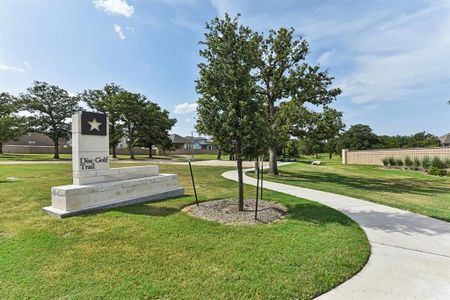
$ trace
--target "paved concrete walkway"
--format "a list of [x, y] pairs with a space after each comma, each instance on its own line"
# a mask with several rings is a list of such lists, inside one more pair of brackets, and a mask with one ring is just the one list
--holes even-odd
[[[372, 252], [369, 261], [362, 271], [346, 282], [318, 298], [319, 299], [429, 299], [450, 299], [450, 223], [401, 210], [346, 196], [272, 182], [264, 181], [264, 188], [307, 199], [321, 203], [337, 210], [347, 215], [361, 226], [365, 232], [371, 245]], [[231, 171], [221, 174], [225, 178], [237, 181], [237, 171]], [[244, 182], [251, 185], [256, 185], [256, 180], [245, 175]]]

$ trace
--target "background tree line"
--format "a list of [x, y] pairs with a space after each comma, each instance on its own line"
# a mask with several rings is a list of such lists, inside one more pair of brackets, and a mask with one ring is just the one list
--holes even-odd
[[109, 119], [110, 144], [114, 158], [116, 155], [116, 149], [122, 137], [126, 139], [130, 152], [131, 159], [135, 159], [133, 147], [140, 146], [149, 148], [149, 157], [153, 146], [159, 146], [164, 150], [172, 147], [168, 134], [170, 130], [175, 124], [176, 120], [169, 117], [169, 112], [163, 109], [157, 104], [148, 100], [144, 95], [127, 91], [114, 83], [105, 85], [103, 89], [86, 90], [72, 97], [69, 93], [60, 87], [43, 82], [35, 81], [32, 86], [28, 88], [26, 92], [15, 96], [5, 93], [0, 93], [0, 149], [4, 142], [18, 139], [27, 132], [38, 132], [46, 135], [54, 142], [54, 158], [59, 160], [59, 151], [58, 144], [60, 139], [69, 139], [71, 131], [71, 117], [74, 113], [83, 109], [79, 103], [85, 102], [89, 108], [95, 111], [107, 114]]
[[351, 126], [347, 131], [337, 134], [336, 137], [330, 140], [313, 137], [306, 138], [297, 142], [298, 152], [305, 155], [317, 155], [321, 153], [329, 153], [330, 159], [333, 154], [341, 154], [342, 149], [359, 150], [376, 149], [428, 147], [436, 147], [440, 145], [440, 142], [437, 136], [425, 132], [421, 132], [410, 135], [397, 135], [393, 136], [385, 135], [376, 135], [368, 125], [357, 124]]

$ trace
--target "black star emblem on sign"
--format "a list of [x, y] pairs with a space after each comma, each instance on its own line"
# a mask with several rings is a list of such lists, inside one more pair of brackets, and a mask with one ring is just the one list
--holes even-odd
[[83, 111], [81, 117], [81, 133], [84, 135], [100, 135], [105, 136], [106, 134], [106, 116], [105, 114], [90, 112]]

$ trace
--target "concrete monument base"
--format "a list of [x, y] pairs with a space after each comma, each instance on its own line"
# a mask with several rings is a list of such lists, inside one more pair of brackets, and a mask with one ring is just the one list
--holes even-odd
[[[63, 186], [53, 187], [51, 191], [52, 199], [52, 206], [44, 207], [43, 210], [57, 217], [66, 217], [82, 213], [150, 201], [160, 200], [170, 197], [180, 196], [184, 194], [184, 190], [178, 186], [178, 177], [174, 174], [158, 174], [158, 166], [145, 166], [143, 167], [120, 168], [107, 170], [112, 174], [107, 174], [103, 171], [95, 176], [85, 176], [82, 179], [93, 183], [75, 184]], [[125, 179], [116, 180], [122, 175]], [[74, 179], [74, 181], [78, 181], [82, 178]], [[95, 180], [96, 177], [100, 179]]]
[[143, 197], [137, 198], [96, 206], [94, 206], [82, 209], [70, 211], [66, 211], [55, 208], [51, 206], [46, 207], [42, 208], [47, 213], [58, 218], [63, 218], [81, 214], [104, 210], [114, 208], [131, 205], [147, 202], [157, 201], [169, 198], [178, 197], [184, 195], [184, 188], [178, 188], [173, 190], [155, 194], [150, 195]]
[[110, 168], [109, 155], [109, 143], [108, 120], [107, 116], [103, 114], [90, 112], [78, 112], [72, 116], [72, 156], [73, 184], [51, 188], [52, 205], [42, 209], [55, 217], [66, 217], [82, 213], [150, 201], [159, 200], [171, 197], [182, 196], [185, 192], [178, 184], [178, 176], [174, 174], [158, 174], [159, 166], [141, 166], [118, 168]]

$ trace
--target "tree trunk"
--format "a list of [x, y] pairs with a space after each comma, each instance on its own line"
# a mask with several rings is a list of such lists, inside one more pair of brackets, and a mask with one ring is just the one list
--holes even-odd
[[332, 157], [332, 152], [330, 152], [329, 154], [329, 158], [331, 161]]
[[150, 143], [149, 148], [149, 153], [148, 154], [149, 158], [152, 158], [152, 146]]
[[[277, 149], [276, 145], [271, 145], [269, 148], [269, 173], [272, 175], [279, 175], [277, 163]], [[269, 98], [268, 105], [269, 103], [268, 108], [269, 120], [270, 126], [272, 126], [274, 122], [276, 110], [275, 107], [275, 101], [270, 100]], [[273, 135], [271, 138], [274, 139]], [[272, 134], [274, 134], [273, 131]]]
[[218, 151], [217, 160], [221, 160], [221, 156], [222, 154], [221, 149], [218, 149]]
[[0, 154], [3, 154], [3, 148], [2, 150], [3, 145], [2, 141], [1, 143], [0, 141]]
[[279, 175], [277, 163], [277, 158], [276, 151], [277, 151], [276, 147], [272, 146], [269, 149], [269, 170], [271, 175]]
[[241, 153], [241, 146], [240, 141], [238, 141], [236, 147], [236, 155], [238, 174], [238, 192], [239, 196], [238, 201], [239, 211], [243, 211], [244, 209], [244, 194], [243, 175], [243, 171]]
[[54, 140], [54, 157], [52, 158], [56, 159], [60, 159], [59, 152], [59, 150], [58, 139], [56, 140]]
[[135, 160], [135, 158], [134, 147], [130, 145], [130, 158], [131, 160]]
[[112, 152], [113, 158], [117, 158], [116, 149], [116, 145], [114, 144], [112, 144]]

